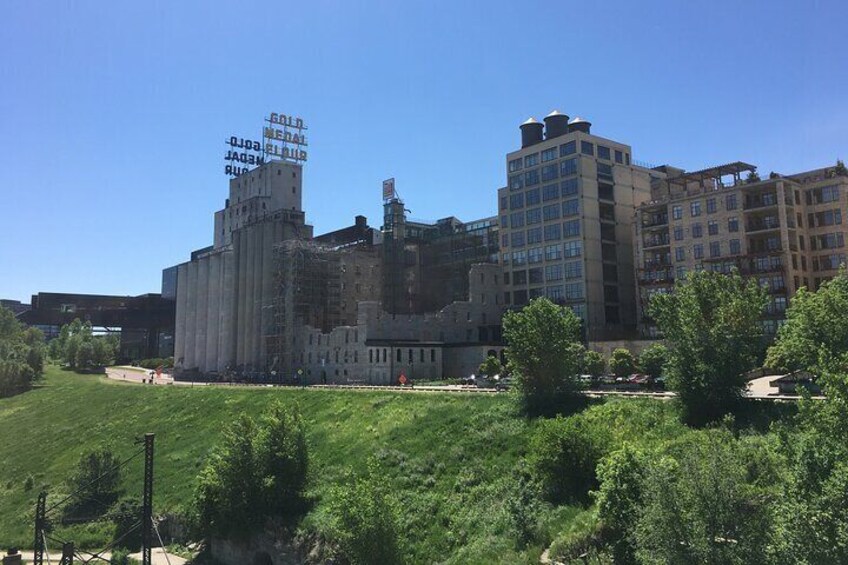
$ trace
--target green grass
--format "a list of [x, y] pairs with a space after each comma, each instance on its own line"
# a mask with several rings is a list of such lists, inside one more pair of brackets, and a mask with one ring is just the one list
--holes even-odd
[[[273, 400], [298, 404], [308, 424], [311, 462], [310, 493], [319, 501], [302, 523], [302, 527], [320, 529], [327, 516], [322, 498], [347, 469], [364, 472], [368, 458], [376, 458], [401, 505], [407, 545], [413, 562], [504, 563], [535, 562], [546, 544], [583, 512], [566, 506], [541, 510], [538, 540], [519, 550], [511, 533], [506, 500], [515, 484], [514, 473], [524, 454], [535, 423], [519, 416], [512, 395], [474, 395], [294, 389], [147, 386], [107, 381], [103, 376], [74, 374], [50, 366], [41, 387], [16, 397], [0, 400], [0, 445], [3, 449], [0, 467], [0, 546], [31, 547], [32, 514], [40, 485], [48, 485], [52, 500], [68, 490], [63, 484], [83, 452], [107, 443], [122, 458], [138, 450], [132, 440], [146, 432], [156, 433], [155, 486], [155, 512], [182, 512], [190, 502], [197, 475], [223, 428], [240, 412], [257, 415]], [[56, 532], [83, 546], [95, 547], [108, 541], [109, 533], [101, 523]], [[141, 493], [142, 463], [139, 457], [126, 470], [124, 483], [128, 494]], [[33, 476], [34, 488], [25, 491], [25, 480]]]

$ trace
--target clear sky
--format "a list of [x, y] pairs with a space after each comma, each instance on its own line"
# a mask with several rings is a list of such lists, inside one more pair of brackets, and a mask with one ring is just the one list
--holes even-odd
[[227, 191], [223, 156], [229, 135], [258, 137], [264, 116], [273, 111], [301, 115], [309, 126], [309, 158], [304, 175], [304, 209], [317, 234], [350, 224], [357, 213], [366, 215], [373, 226], [381, 225], [381, 180], [396, 176], [397, 189], [415, 218], [435, 219], [451, 215], [467, 220], [496, 214], [496, 189], [505, 184], [504, 155], [519, 146], [519, 123], [531, 115], [540, 119], [552, 109], [593, 121], [593, 133], [632, 145], [634, 159], [695, 169], [740, 159], [783, 174], [832, 164], [837, 157], [848, 158], [848, 46], [845, 39], [848, 1], [585, 2], [345, 1], [264, 2], [104, 1], [60, 2], [5, 0], [0, 13], [0, 298], [26, 300], [37, 291], [130, 294], [159, 291], [162, 268], [187, 260], [191, 250], [212, 244], [212, 212], [223, 207]]

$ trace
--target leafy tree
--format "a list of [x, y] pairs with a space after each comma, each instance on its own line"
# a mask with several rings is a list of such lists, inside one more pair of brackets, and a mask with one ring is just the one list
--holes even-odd
[[762, 181], [761, 180], [760, 176], [754, 171], [750, 171], [752, 172], [749, 172], [746, 178], [746, 183], [751, 184], [758, 182]]
[[841, 159], [837, 159], [836, 163], [832, 171], [832, 177], [839, 176], [848, 176], [848, 170], [844, 163]]
[[330, 514], [332, 518], [331, 537], [338, 546], [345, 559], [353, 565], [391, 565], [404, 563], [398, 508], [390, 498], [384, 482], [380, 477], [375, 465], [371, 464], [367, 475], [352, 480], [333, 489], [330, 498]]
[[818, 373], [823, 370], [819, 360], [827, 360], [848, 352], [848, 326], [845, 322], [845, 317], [848, 310], [848, 275], [843, 265], [836, 277], [826, 282], [815, 293], [801, 288], [792, 299], [786, 313], [786, 322], [779, 330], [775, 342], [768, 350], [765, 363], [768, 367], [790, 371], [803, 369]]
[[761, 349], [761, 331], [759, 319], [767, 300], [766, 292], [753, 281], [745, 281], [735, 272], [729, 275], [705, 271], [697, 271], [689, 274], [685, 281], [676, 285], [673, 294], [655, 294], [649, 306], [650, 315], [656, 320], [659, 328], [671, 346], [667, 368], [670, 385], [677, 393], [683, 408], [685, 421], [694, 424], [702, 424], [719, 419], [722, 415], [735, 408], [745, 388], [744, 373], [753, 367]]
[[90, 322], [83, 323], [78, 318], [61, 328], [59, 337], [53, 340], [50, 345], [50, 353], [53, 358], [62, 361], [72, 368], [77, 369], [84, 369], [94, 367], [102, 367], [113, 363], [117, 355], [119, 343], [117, 336], [94, 336]]
[[594, 377], [599, 377], [603, 374], [606, 367], [606, 364], [602, 354], [593, 350], [588, 350], [584, 353], [583, 360], [583, 370], [585, 374], [588, 374]]
[[508, 346], [506, 350], [507, 368], [517, 379], [529, 408], [539, 407], [559, 397], [573, 393], [577, 388], [577, 379], [582, 365], [583, 348], [579, 341], [581, 337], [581, 321], [571, 309], [556, 305], [546, 298], [539, 298], [533, 300], [521, 310], [507, 312], [503, 318], [503, 334]]
[[610, 370], [614, 373], [616, 377], [624, 377], [633, 373], [636, 368], [636, 362], [631, 352], [624, 348], [618, 348], [612, 351], [609, 361]]
[[542, 421], [531, 439], [528, 460], [534, 476], [539, 482], [547, 499], [554, 503], [573, 502], [588, 502], [588, 492], [597, 486], [596, 467], [604, 453], [607, 438], [600, 437], [596, 430], [584, 418], [573, 416], [565, 419], [559, 417]]
[[9, 396], [29, 389], [34, 381], [41, 377], [43, 372], [45, 349], [43, 334], [37, 328], [25, 328], [15, 317], [11, 310], [0, 307], [0, 397]]
[[123, 548], [134, 552], [141, 549], [142, 541], [142, 532], [141, 528], [137, 528], [142, 512], [142, 505], [137, 499], [125, 498], [116, 503], [108, 512], [107, 518], [115, 524], [114, 534], [112, 539], [119, 540], [117, 547]]
[[67, 520], [90, 519], [105, 515], [121, 494], [121, 470], [120, 461], [114, 453], [107, 447], [103, 447], [83, 454], [77, 464], [77, 468], [68, 481], [68, 487], [72, 496], [63, 516]]
[[598, 514], [603, 529], [611, 547], [615, 563], [635, 563], [636, 542], [634, 528], [640, 518], [645, 476], [647, 472], [647, 459], [643, 451], [626, 442], [620, 449], [612, 453], [599, 464], [597, 471], [600, 487], [597, 491], [592, 493], [597, 504]]
[[304, 426], [298, 410], [275, 403], [260, 419], [259, 424], [243, 413], [224, 431], [222, 443], [217, 446], [206, 466], [201, 473], [195, 495], [195, 508], [198, 525], [204, 534], [241, 538], [261, 529], [267, 520], [291, 517], [303, 509], [301, 498], [305, 485], [308, 461]]
[[478, 372], [485, 375], [490, 378], [500, 374], [503, 372], [503, 368], [500, 362], [496, 357], [489, 355], [481, 364], [478, 369]]
[[642, 372], [656, 378], [661, 376], [669, 355], [668, 348], [660, 343], [654, 343], [643, 351], [639, 357], [639, 365]]

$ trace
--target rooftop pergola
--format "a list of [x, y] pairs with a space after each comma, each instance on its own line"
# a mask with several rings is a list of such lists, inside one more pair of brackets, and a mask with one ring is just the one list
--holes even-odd
[[741, 181], [740, 173], [747, 172], [756, 172], [756, 166], [739, 161], [730, 163], [704, 169], [697, 171], [685, 173], [679, 176], [667, 179], [669, 184], [679, 185], [685, 188], [692, 182], [697, 182], [702, 188], [705, 180], [720, 180], [723, 176], [732, 175], [736, 184]]

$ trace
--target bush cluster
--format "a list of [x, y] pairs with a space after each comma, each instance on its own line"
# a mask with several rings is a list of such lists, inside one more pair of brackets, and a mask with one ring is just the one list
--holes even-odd
[[12, 312], [4, 307], [0, 307], [0, 398], [13, 395], [29, 389], [34, 381], [41, 377], [43, 370], [45, 353], [44, 338], [42, 333], [37, 328], [27, 328], [17, 320]]
[[133, 362], [133, 365], [152, 370], [162, 367], [166, 369], [173, 368], [174, 366], [174, 357], [168, 357], [166, 358], [156, 358], [144, 359]]

